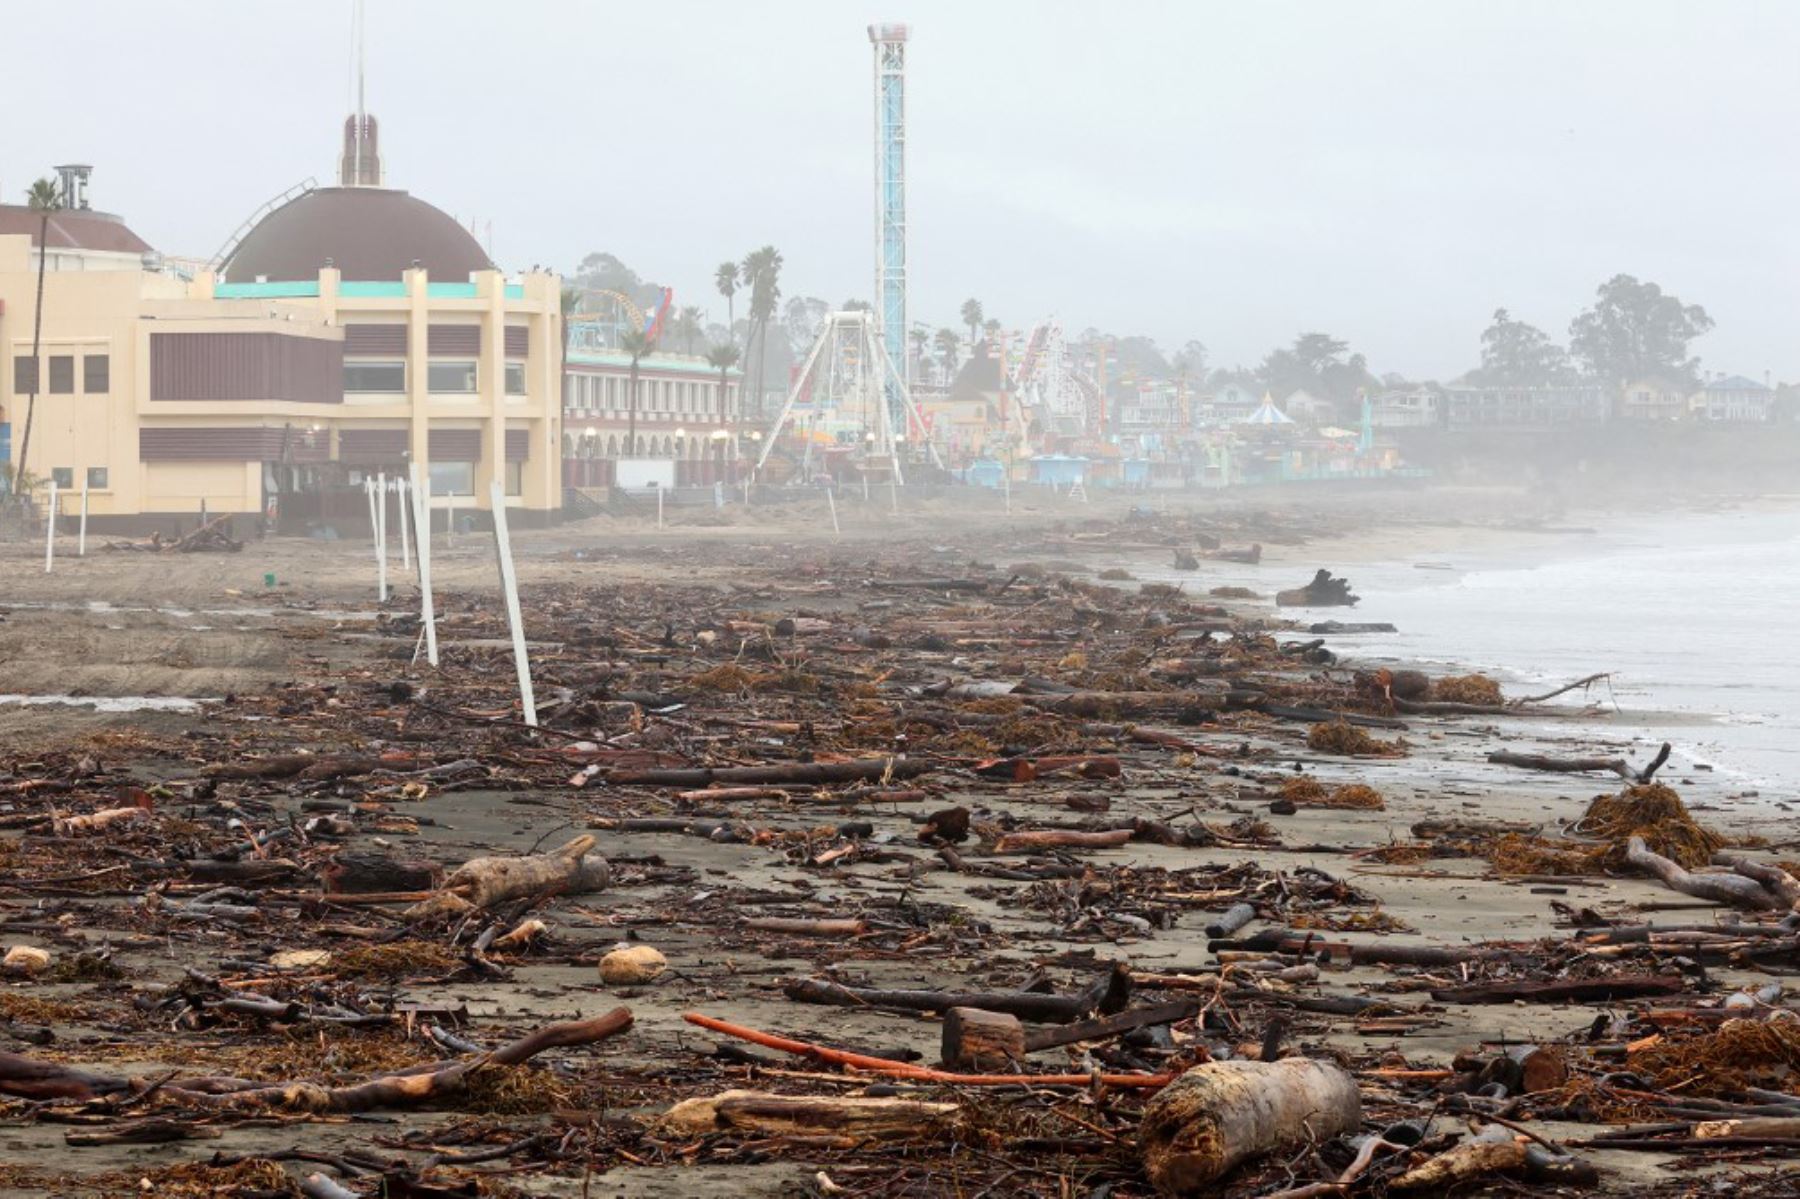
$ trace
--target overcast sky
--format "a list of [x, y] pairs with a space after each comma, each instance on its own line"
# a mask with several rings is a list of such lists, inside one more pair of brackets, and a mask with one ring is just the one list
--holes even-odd
[[[502, 266], [571, 265], [601, 248], [722, 318], [712, 268], [764, 242], [783, 250], [785, 293], [868, 299], [873, 289], [871, 20], [909, 21], [910, 257], [913, 319], [952, 325], [966, 296], [1015, 328], [1055, 314], [1069, 327], [1153, 335], [1169, 351], [1197, 337], [1218, 365], [1249, 364], [1301, 331], [1325, 330], [1367, 353], [1373, 369], [1447, 378], [1477, 363], [1479, 334], [1498, 305], [1558, 337], [1605, 277], [1631, 272], [1706, 307], [1719, 326], [1696, 346], [1708, 369], [1800, 379], [1800, 4], [1782, 0], [1513, 0], [1079, 1], [1056, 0], [662, 0], [658, 3], [437, 0], [369, 0], [369, 109], [380, 118], [389, 181], [486, 228]], [[350, 90], [350, 0], [284, 4], [223, 0], [64, 0], [7, 6], [0, 187], [14, 204], [31, 178], [68, 159], [95, 163], [92, 196], [167, 253], [207, 257], [263, 201], [308, 176], [329, 182]]]

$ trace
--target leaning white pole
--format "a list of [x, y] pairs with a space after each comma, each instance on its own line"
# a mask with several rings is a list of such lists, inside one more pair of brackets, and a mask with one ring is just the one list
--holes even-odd
[[657, 527], [660, 529], [664, 527], [664, 490], [659, 484], [656, 489], [657, 503]]
[[403, 570], [410, 573], [412, 569], [412, 554], [408, 529], [409, 517], [409, 490], [406, 478], [398, 476], [394, 481], [393, 486], [398, 502], [398, 518], [402, 542]]
[[833, 492], [828, 486], [826, 494], [835, 536], [841, 536], [841, 529]]
[[81, 495], [80, 516], [78, 530], [78, 556], [85, 557], [85, 538], [89, 507], [89, 481], [84, 477]]
[[383, 472], [378, 475], [375, 491], [376, 507], [376, 527], [375, 531], [378, 573], [378, 593], [380, 602], [386, 603], [389, 597], [387, 565], [387, 476]]
[[58, 503], [58, 489], [54, 477], [50, 483], [45, 556], [45, 573], [51, 573], [53, 569], [55, 526]]
[[430, 500], [429, 489], [420, 485], [418, 464], [414, 462], [409, 467], [411, 473], [410, 490], [413, 506], [415, 529], [425, 530], [418, 540], [418, 574], [422, 598], [421, 617], [424, 627], [427, 661], [433, 668], [439, 664], [435, 626], [435, 609], [430, 566]]
[[527, 725], [535, 727], [538, 723], [536, 711], [509, 536], [503, 483], [497, 480], [491, 484], [490, 495], [499, 568], [511, 633], [524, 721]]

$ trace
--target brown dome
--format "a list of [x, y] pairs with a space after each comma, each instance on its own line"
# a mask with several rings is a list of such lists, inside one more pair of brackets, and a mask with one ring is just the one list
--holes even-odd
[[336, 187], [311, 190], [268, 214], [245, 235], [222, 266], [221, 277], [230, 282], [312, 280], [329, 261], [347, 281], [401, 280], [403, 271], [417, 265], [439, 281], [465, 282], [472, 272], [493, 268], [490, 261], [473, 236], [445, 212], [402, 191], [370, 187]]

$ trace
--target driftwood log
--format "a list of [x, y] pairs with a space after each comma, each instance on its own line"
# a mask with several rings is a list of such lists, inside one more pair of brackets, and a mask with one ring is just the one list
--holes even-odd
[[967, 992], [851, 987], [823, 979], [792, 980], [783, 987], [784, 995], [797, 1002], [850, 1007], [875, 1007], [924, 1012], [942, 1012], [961, 1007], [1003, 1013], [1043, 1023], [1070, 1023], [1098, 1010], [1105, 1014], [1122, 1010], [1130, 996], [1131, 973], [1122, 965], [1116, 965], [1083, 991], [1071, 996], [1025, 991], [1001, 992]]
[[1196, 1000], [1179, 1000], [1051, 1027], [1027, 1030], [1016, 1016], [970, 1008], [951, 1008], [944, 1015], [940, 1056], [947, 1067], [988, 1071], [1007, 1068], [1028, 1053], [1064, 1045], [1108, 1039], [1139, 1029], [1169, 1023], [1195, 1015], [1201, 1005]]
[[1648, 784], [1667, 761], [1672, 751], [1671, 745], [1665, 742], [1651, 762], [1641, 769], [1635, 769], [1623, 758], [1565, 758], [1501, 751], [1490, 753], [1486, 759], [1489, 763], [1545, 772], [1562, 773], [1613, 772], [1632, 784]]
[[657, 1121], [661, 1132], [685, 1138], [734, 1131], [762, 1136], [843, 1138], [851, 1141], [915, 1139], [943, 1134], [959, 1108], [957, 1104], [890, 1098], [778, 1095], [751, 1090], [730, 1090], [714, 1096], [687, 1099], [676, 1104]]
[[154, 1094], [164, 1102], [229, 1111], [274, 1110], [321, 1113], [365, 1111], [383, 1107], [414, 1105], [459, 1093], [475, 1071], [490, 1065], [518, 1065], [549, 1049], [588, 1044], [623, 1033], [633, 1025], [632, 1013], [623, 1006], [597, 1018], [550, 1025], [490, 1053], [463, 1059], [435, 1063], [349, 1085], [329, 1087], [307, 1082], [273, 1085], [232, 1078], [207, 1077], [171, 1080], [152, 1085], [142, 1080], [104, 1074], [0, 1052], [0, 1093], [28, 1099], [60, 1099], [89, 1100], [131, 1094]]
[[1210, 1196], [1218, 1193], [1217, 1182], [1243, 1161], [1308, 1141], [1321, 1142], [1357, 1129], [1361, 1119], [1360, 1095], [1355, 1079], [1334, 1065], [1303, 1058], [1289, 1058], [1274, 1062], [1232, 1061], [1208, 1063], [1187, 1071], [1145, 1104], [1137, 1144], [1148, 1175], [1162, 1193], [1173, 1196]]
[[582, 894], [604, 889], [610, 882], [610, 870], [604, 858], [589, 853], [597, 841], [591, 834], [584, 834], [547, 853], [512, 857], [488, 857], [471, 859], [447, 876], [439, 894], [407, 910], [407, 917], [418, 918], [453, 915], [475, 908], [486, 908], [511, 900], [567, 894]]
[[1668, 887], [1683, 894], [1748, 910], [1773, 910], [1787, 905], [1755, 878], [1739, 874], [1698, 874], [1690, 872], [1672, 860], [1649, 850], [1642, 837], [1632, 836], [1627, 843], [1626, 862], [1662, 881]]

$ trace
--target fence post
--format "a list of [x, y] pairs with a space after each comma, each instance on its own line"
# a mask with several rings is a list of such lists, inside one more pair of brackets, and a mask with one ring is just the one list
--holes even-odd
[[496, 480], [491, 485], [490, 495], [499, 568], [511, 634], [524, 722], [534, 728], [538, 723], [510, 543], [503, 482]]

